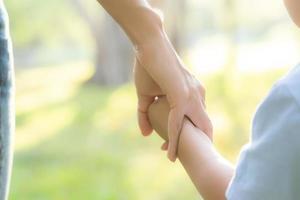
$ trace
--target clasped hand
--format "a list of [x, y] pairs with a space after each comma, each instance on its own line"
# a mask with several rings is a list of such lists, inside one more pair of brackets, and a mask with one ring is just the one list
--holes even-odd
[[141, 132], [145, 136], [150, 135], [153, 130], [149, 121], [148, 114], [149, 107], [155, 100], [158, 96], [165, 96], [170, 107], [170, 111], [168, 117], [168, 140], [162, 146], [163, 149], [168, 149], [168, 157], [171, 161], [175, 161], [177, 156], [177, 146], [180, 132], [184, 118], [188, 118], [194, 125], [202, 130], [212, 140], [212, 125], [205, 109], [205, 89], [197, 79], [188, 71], [184, 68], [183, 64], [170, 44], [168, 40], [164, 41], [158, 41], [138, 49], [136, 53], [136, 61], [134, 69], [134, 76], [138, 100], [138, 121]]

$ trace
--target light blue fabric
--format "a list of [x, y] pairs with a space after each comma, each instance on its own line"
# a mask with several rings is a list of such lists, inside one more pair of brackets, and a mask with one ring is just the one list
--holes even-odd
[[13, 148], [12, 146], [15, 123], [14, 104], [14, 78], [13, 61], [11, 43], [9, 35], [8, 16], [4, 7], [2, 0], [0, 0], [0, 200], [4, 200], [8, 199], [8, 195], [12, 164], [13, 152], [12, 153]]
[[284, 77], [275, 84], [268, 95], [261, 104], [258, 109], [253, 120], [251, 142], [243, 148], [240, 158], [238, 162], [236, 172], [227, 190], [226, 196], [228, 200], [300, 200], [300, 66], [297, 66]]

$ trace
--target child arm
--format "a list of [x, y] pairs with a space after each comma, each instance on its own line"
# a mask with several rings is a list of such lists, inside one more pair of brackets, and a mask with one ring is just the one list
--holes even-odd
[[[178, 146], [178, 156], [180, 161], [199, 192], [205, 200], [218, 200], [225, 199], [225, 192], [233, 175], [234, 169], [215, 149], [208, 137], [199, 129], [194, 126], [188, 119], [184, 119]], [[152, 125], [155, 130], [164, 140], [168, 140], [167, 135], [167, 123], [169, 110], [169, 106], [166, 98], [161, 97], [149, 107], [149, 118]]]

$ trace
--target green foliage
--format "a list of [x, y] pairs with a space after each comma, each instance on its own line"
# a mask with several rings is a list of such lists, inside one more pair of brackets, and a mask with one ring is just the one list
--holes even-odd
[[[135, 112], [136, 99], [134, 89], [131, 84], [114, 89], [101, 88], [82, 84], [92, 73], [88, 64], [84, 63], [75, 64], [71, 63], [64, 66], [42, 68], [20, 71], [17, 76], [17, 124], [16, 149], [11, 191], [11, 200], [37, 200], [70, 199], [74, 200], [91, 199], [117, 200], [122, 199], [176, 199], [199, 199], [200, 197], [179, 163], [173, 164], [169, 163], [165, 154], [158, 149], [162, 141], [155, 134], [147, 138], [142, 137], [137, 128]], [[282, 73], [278, 72], [269, 72], [261, 74], [230, 74], [221, 72], [205, 78], [204, 82], [208, 89], [208, 108], [215, 126], [215, 142], [217, 146], [226, 157], [235, 160], [240, 148], [248, 140], [250, 120], [257, 103], [264, 95], [275, 79]]]
[[[18, 89], [17, 94], [17, 125], [16, 150], [11, 192], [11, 199], [35, 200], [40, 199], [128, 199], [182, 199], [186, 197], [194, 200], [198, 196], [192, 185], [179, 165], [175, 166], [167, 161], [166, 156], [159, 148], [161, 141], [155, 134], [150, 138], [144, 139], [137, 129], [135, 108], [136, 100], [133, 86], [129, 85], [116, 89], [108, 89], [81, 85], [91, 74], [85, 65], [75, 66], [69, 63], [69, 66], [42, 68], [18, 73], [17, 80]], [[69, 75], [61, 77], [61, 72]], [[180, 191], [178, 194], [173, 191]]]
[[22, 48], [36, 46], [42, 46], [47, 47], [56, 46], [56, 47], [69, 44], [73, 42], [81, 44], [80, 40], [87, 41], [83, 38], [89, 38], [89, 33], [84, 23], [79, 15], [77, 14], [70, 1], [66, 1], [54, 0], [50, 1], [30, 0], [19, 1], [17, 0], [11, 0], [6, 2], [7, 7], [10, 17], [11, 31], [14, 42], [14, 46], [17, 48]]
[[[114, 89], [102, 88], [83, 84], [93, 73], [89, 63], [68, 63], [63, 66], [53, 66], [17, 72], [17, 126], [15, 156], [10, 200], [19, 200], [102, 199], [106, 200], [139, 199], [145, 200], [160, 199], [198, 199], [199, 195], [180, 165], [169, 163], [165, 154], [159, 150], [161, 142], [159, 137], [153, 135], [149, 138], [143, 138], [137, 129], [136, 116], [136, 101], [134, 89], [131, 84]], [[274, 81], [282, 74], [282, 70], [270, 71], [259, 73], [242, 73], [228, 67], [223, 70], [211, 75], [204, 74], [201, 78], [207, 88], [207, 108], [214, 124], [215, 144], [224, 156], [234, 162], [242, 145], [248, 142], [251, 120], [257, 105], [266, 94]], [[11, 27], [15, 51], [24, 50], [26, 57], [58, 54], [65, 63], [66, 54], [73, 54], [76, 49], [84, 49], [86, 44], [93, 45], [93, 41], [86, 23], [78, 14], [70, 1], [53, 0], [49, 1], [33, 0], [7, 0], [6, 4], [10, 15]], [[191, 43], [198, 40], [200, 35], [202, 39], [213, 37], [222, 30], [226, 40], [235, 41], [232, 34], [227, 33], [233, 25], [238, 25], [241, 30], [253, 29], [254, 33], [242, 35], [251, 39], [248, 46], [255, 45], [253, 41], [258, 41], [261, 35], [280, 22], [272, 23], [275, 14], [279, 19], [285, 12], [275, 12], [273, 6], [260, 6], [260, 11], [253, 16], [251, 6], [262, 3], [258, 0], [252, 1], [232, 1], [232, 7], [238, 6], [236, 23], [226, 28], [226, 23], [232, 23], [227, 13], [230, 7], [224, 7], [223, 2], [201, 2], [194, 0], [189, 2], [186, 24], [187, 29], [182, 29]], [[100, 10], [95, 1], [84, 6], [95, 17]], [[228, 66], [234, 66], [238, 51], [229, 56]], [[275, 33], [282, 34], [286, 29], [279, 28]], [[271, 52], [274, 45], [266, 44]], [[29, 54], [34, 49], [44, 50]], [[275, 8], [279, 11], [283, 9], [280, 5]], [[269, 4], [271, 0], [267, 0], [264, 4]], [[260, 62], [260, 58], [252, 58]], [[114, 39], [107, 36], [107, 40]], [[219, 46], [213, 50], [217, 52]], [[16, 62], [21, 60], [17, 57]]]
[[264, 96], [266, 96], [272, 85], [283, 73], [283, 70], [276, 70], [259, 73], [244, 73], [231, 70], [222, 70], [208, 78], [206, 85], [207, 85], [208, 97], [207, 96], [208, 111], [212, 118], [214, 124], [215, 144], [225, 157], [234, 162], [237, 160], [241, 146], [248, 142], [251, 130], [251, 125], [252, 119], [255, 113], [255, 109], [262, 100]]

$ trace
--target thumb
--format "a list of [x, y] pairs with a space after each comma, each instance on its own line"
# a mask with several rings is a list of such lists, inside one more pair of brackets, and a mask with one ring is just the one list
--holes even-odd
[[138, 121], [139, 127], [143, 135], [146, 136], [150, 135], [153, 130], [153, 129], [149, 121], [148, 114], [148, 109], [151, 104], [154, 100], [154, 97], [141, 95], [138, 95]]

